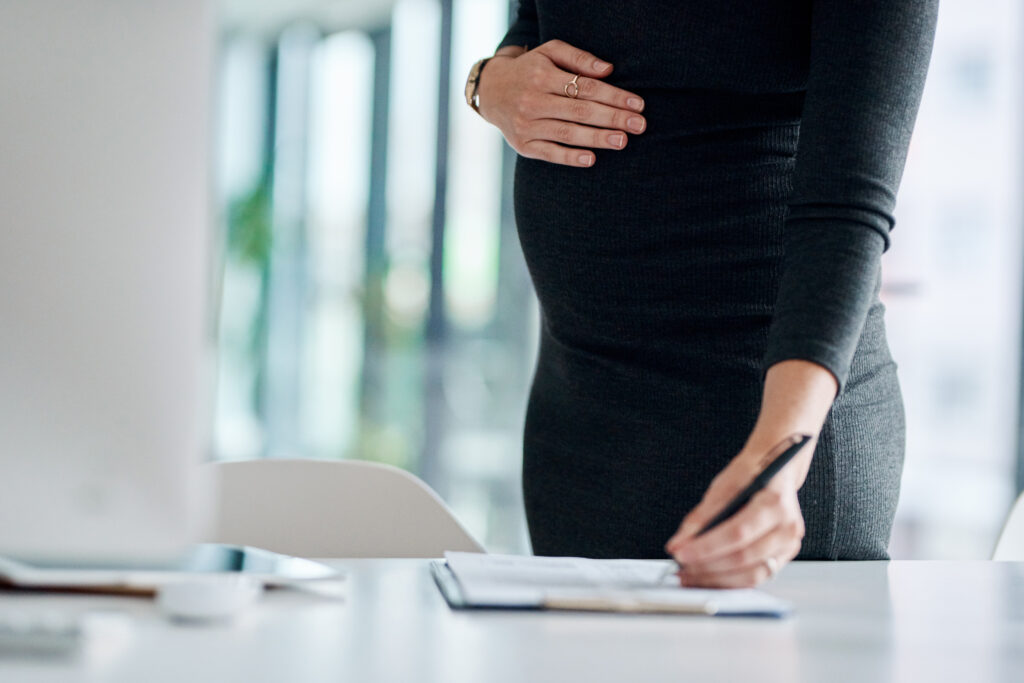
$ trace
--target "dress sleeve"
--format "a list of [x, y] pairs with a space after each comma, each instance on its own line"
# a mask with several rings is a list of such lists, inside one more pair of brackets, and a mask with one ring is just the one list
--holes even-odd
[[527, 46], [531, 49], [539, 45], [539, 27], [535, 0], [519, 0], [515, 14], [515, 18], [504, 37], [496, 48], [497, 50], [510, 45]]
[[833, 372], [842, 392], [879, 276], [881, 254], [888, 248], [896, 198], [930, 60], [939, 0], [813, 0], [809, 73], [792, 186], [783, 231], [784, 259], [763, 369], [787, 359], [808, 359]]

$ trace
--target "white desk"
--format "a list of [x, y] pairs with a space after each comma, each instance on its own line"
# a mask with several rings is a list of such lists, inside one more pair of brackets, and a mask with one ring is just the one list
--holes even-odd
[[17, 603], [28, 609], [116, 610], [117, 614], [95, 619], [87, 647], [76, 659], [63, 663], [0, 659], [0, 682], [59, 681], [193, 682], [200, 681], [298, 681], [493, 683], [512, 681], [575, 683], [654, 681], [773, 681], [955, 682], [1024, 681], [1024, 564], [975, 562], [807, 563], [788, 566], [767, 589], [796, 603], [798, 614], [788, 620], [515, 612], [451, 612], [438, 593], [423, 560], [350, 560], [331, 563], [350, 572], [345, 602], [327, 601], [296, 593], [275, 592], [231, 627], [184, 627], [163, 620], [149, 600], [87, 596], [0, 596], [0, 609]]

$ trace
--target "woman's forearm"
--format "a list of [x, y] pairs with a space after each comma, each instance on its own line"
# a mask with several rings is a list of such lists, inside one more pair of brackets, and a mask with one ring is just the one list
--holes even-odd
[[[821, 365], [805, 360], [786, 360], [771, 366], [766, 374], [761, 409], [755, 426], [743, 450], [748, 453], [754, 454], [767, 452], [787, 436], [794, 433], [806, 433], [816, 437], [820, 431], [835, 398], [838, 386], [835, 376]], [[812, 453], [810, 448], [804, 454], [799, 481], [803, 481]]]

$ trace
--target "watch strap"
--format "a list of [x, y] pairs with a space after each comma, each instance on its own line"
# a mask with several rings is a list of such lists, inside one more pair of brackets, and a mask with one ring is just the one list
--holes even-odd
[[472, 70], [472, 90], [470, 95], [467, 99], [470, 106], [479, 114], [479, 95], [478, 90], [479, 88], [480, 76], [485, 65], [492, 58], [488, 57], [478, 61], [474, 66]]

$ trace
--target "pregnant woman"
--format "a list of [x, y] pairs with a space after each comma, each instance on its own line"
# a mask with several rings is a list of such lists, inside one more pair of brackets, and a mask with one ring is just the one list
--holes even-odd
[[[523, 482], [529, 532], [536, 554], [678, 559], [684, 585], [755, 586], [792, 559], [885, 559], [903, 465], [904, 416], [896, 369], [887, 346], [880, 292], [880, 257], [889, 245], [895, 200], [931, 54], [938, 0], [652, 0], [644, 1], [522, 0], [514, 22], [493, 56], [474, 65], [466, 90], [471, 103], [519, 153], [513, 182], [518, 233], [542, 311], [541, 342], [525, 425]], [[735, 517], [705, 535], [694, 536], [763, 466], [764, 455], [795, 432], [816, 438]]]

